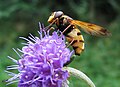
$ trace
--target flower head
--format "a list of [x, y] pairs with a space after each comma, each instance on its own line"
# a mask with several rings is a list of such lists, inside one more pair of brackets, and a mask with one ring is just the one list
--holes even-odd
[[[10, 72], [6, 71], [10, 74], [8, 75], [14, 76], [6, 81], [10, 83], [10, 84], [17, 80], [18, 80], [18, 87], [60, 87], [62, 86], [62, 82], [66, 80], [69, 76], [67, 71], [62, 69], [64, 64], [71, 59], [70, 58], [70, 57], [72, 53], [67, 47], [66, 49], [65, 40], [64, 36], [58, 36], [57, 32], [53, 32], [53, 34], [51, 35], [49, 35], [49, 32], [44, 32], [44, 37], [42, 37], [42, 33], [40, 30], [39, 35], [40, 33], [40, 39], [39, 37], [35, 37], [30, 34], [29, 38], [30, 40], [27, 39], [23, 37], [20, 37], [28, 41], [22, 49], [23, 50], [18, 49], [21, 53], [22, 51], [22, 55], [20, 55], [17, 53], [21, 58], [18, 61], [10, 57], [9, 58], [13, 60], [13, 61], [17, 63], [17, 65], [8, 66], [7, 70], [12, 69], [18, 69], [19, 73], [17, 74]], [[13, 51], [17, 52], [16, 50]]]

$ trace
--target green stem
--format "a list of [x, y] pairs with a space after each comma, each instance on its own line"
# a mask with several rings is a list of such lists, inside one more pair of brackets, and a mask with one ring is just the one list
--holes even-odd
[[72, 75], [80, 79], [83, 79], [86, 83], [87, 81], [87, 84], [91, 87], [95, 87], [94, 83], [91, 81], [89, 77], [82, 72], [76, 69], [69, 67], [64, 67], [63, 69], [68, 71], [70, 74], [71, 75]]

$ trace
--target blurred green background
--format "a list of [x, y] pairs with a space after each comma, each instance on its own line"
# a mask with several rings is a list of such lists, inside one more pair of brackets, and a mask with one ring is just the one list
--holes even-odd
[[[106, 28], [110, 31], [111, 31], [112, 35], [111, 37], [104, 38], [91, 36], [82, 32], [85, 39], [85, 51], [72, 62], [69, 66], [76, 68], [82, 71], [88, 75], [94, 83], [95, 83], [96, 87], [120, 87], [120, 33], [120, 0], [0, 0], [0, 87], [6, 87], [5, 85], [6, 83], [1, 81], [10, 78], [4, 71], [8, 65], [15, 64], [7, 58], [8, 54], [16, 59], [18, 59], [18, 57], [15, 52], [13, 52], [12, 48], [21, 48], [23, 45], [20, 43], [25, 41], [22, 40], [18, 38], [21, 36], [27, 37], [30, 32], [34, 35], [38, 35], [37, 33], [38, 29], [39, 31], [38, 24], [39, 21], [43, 23], [47, 26], [48, 25], [47, 20], [50, 15], [53, 11], [61, 10], [66, 14], [70, 16], [75, 19], [77, 19], [83, 21], [94, 23], [105, 27]], [[88, 85], [83, 81], [77, 79], [73, 77], [69, 79], [70, 81], [70, 87], [88, 87]], [[16, 87], [17, 84], [13, 84], [8, 86], [9, 87]]]

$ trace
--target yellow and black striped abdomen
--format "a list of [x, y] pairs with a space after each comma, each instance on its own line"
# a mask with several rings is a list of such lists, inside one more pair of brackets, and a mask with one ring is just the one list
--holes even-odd
[[76, 55], [80, 55], [81, 53], [84, 49], [84, 40], [82, 35], [81, 34], [80, 30], [76, 27], [74, 26], [73, 30], [71, 32], [67, 34], [66, 39], [67, 39], [69, 43], [71, 43], [72, 46], [74, 50]]

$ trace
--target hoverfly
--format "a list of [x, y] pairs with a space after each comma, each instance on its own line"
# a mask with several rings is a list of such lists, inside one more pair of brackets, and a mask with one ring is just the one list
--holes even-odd
[[57, 28], [64, 34], [62, 35], [65, 35], [68, 42], [69, 42], [69, 46], [70, 44], [73, 48], [75, 52], [75, 55], [80, 55], [81, 53], [84, 49], [84, 39], [82, 35], [80, 30], [78, 28], [79, 25], [80, 29], [91, 35], [100, 36], [109, 36], [111, 33], [107, 30], [100, 26], [94, 24], [81, 21], [75, 20], [74, 20], [70, 17], [66, 15], [63, 15], [65, 14], [61, 11], [55, 11], [57, 12], [53, 12], [49, 18], [48, 21], [50, 24], [49, 26], [53, 26], [51, 25], [56, 24]]

